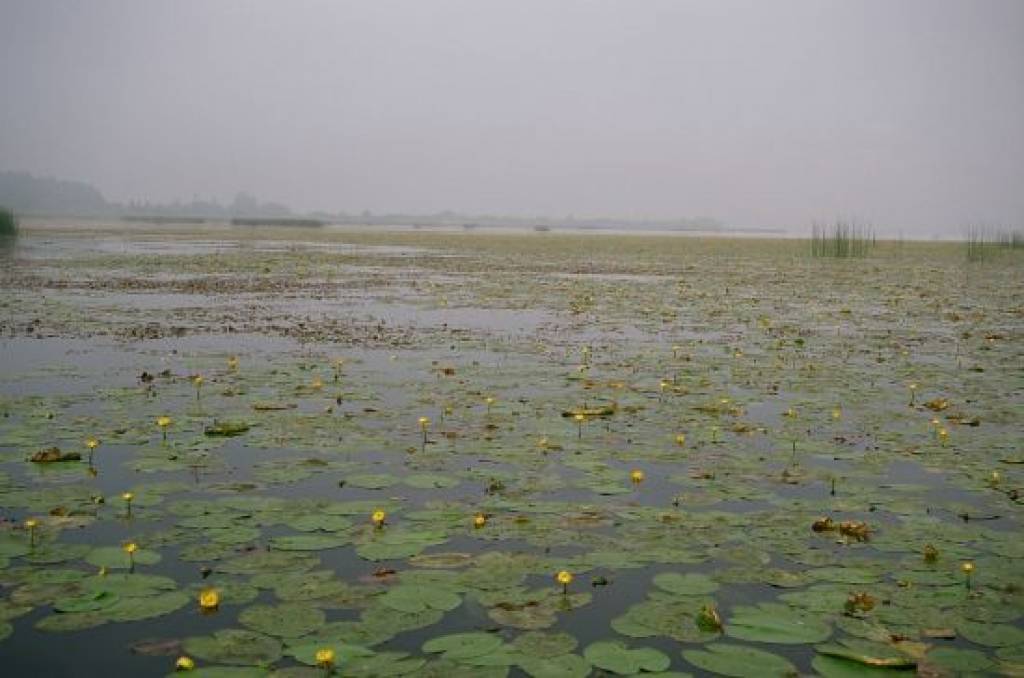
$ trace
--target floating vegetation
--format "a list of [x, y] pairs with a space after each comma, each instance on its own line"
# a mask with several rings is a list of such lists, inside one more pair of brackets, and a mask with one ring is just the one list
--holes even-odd
[[868, 260], [846, 266], [796, 266], [807, 243], [602, 235], [309, 231], [217, 234], [135, 227], [84, 237], [80, 228], [22, 232], [27, 257], [4, 267], [0, 389], [0, 640], [12, 672], [53, 676], [65, 669], [53, 647], [95, 646], [96, 652], [73, 654], [74, 672], [93, 675], [340, 676], [867, 675], [1018, 674], [1024, 664], [1022, 507], [1020, 270], [1007, 256], [981, 268], [967, 264], [959, 243], [874, 244]]

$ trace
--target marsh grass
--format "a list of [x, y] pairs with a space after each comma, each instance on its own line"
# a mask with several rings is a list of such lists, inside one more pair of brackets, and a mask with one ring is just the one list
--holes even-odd
[[1024, 232], [1018, 231], [1000, 230], [979, 226], [971, 226], [967, 228], [965, 240], [966, 254], [968, 261], [976, 262], [987, 261], [1000, 254], [1011, 251], [1024, 249]]
[[854, 257], [864, 257], [876, 245], [876, 238], [872, 228], [842, 221], [838, 221], [830, 225], [816, 223], [812, 226], [811, 243], [811, 253], [813, 257], [845, 258]]
[[17, 235], [18, 223], [14, 212], [6, 207], [0, 206], [0, 238], [10, 238]]

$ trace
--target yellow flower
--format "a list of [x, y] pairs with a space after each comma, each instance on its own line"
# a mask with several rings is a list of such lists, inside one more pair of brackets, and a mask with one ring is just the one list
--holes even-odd
[[319, 390], [323, 388], [323, 383], [320, 377], [316, 376], [311, 383], [311, 388], [314, 390]]
[[175, 663], [175, 671], [192, 671], [195, 667], [195, 663], [190, 657], [183, 655], [178, 658]]
[[660, 388], [663, 392], [669, 388], [670, 384], [670, 382], [666, 380], [662, 379], [659, 383]]
[[973, 562], [968, 561], [961, 564], [961, 569], [964, 574], [968, 575], [972, 574], [975, 568]]
[[193, 382], [196, 388], [200, 388], [204, 382], [204, 377], [201, 375], [195, 375], [193, 378]]
[[562, 570], [557, 573], [555, 578], [557, 583], [558, 583], [564, 587], [566, 587], [572, 583], [574, 577], [570, 572], [566, 570]]
[[121, 496], [122, 499], [126, 502], [130, 504], [134, 498], [134, 494], [131, 492], [124, 492]]
[[375, 526], [379, 528], [384, 524], [386, 517], [386, 513], [382, 510], [378, 509], [373, 512], [371, 516], [371, 520]]
[[134, 554], [138, 549], [138, 545], [134, 542], [127, 542], [122, 547], [125, 552], [130, 555]]
[[315, 659], [317, 666], [324, 668], [329, 668], [333, 666], [335, 661], [335, 651], [331, 648], [327, 647], [316, 650]]
[[994, 485], [1000, 484], [1001, 480], [1001, 474], [997, 471], [992, 471], [990, 478], [990, 482]]
[[580, 423], [584, 421], [585, 419], [585, 415], [581, 413], [575, 413], [573, 417], [576, 422]]
[[25, 527], [30, 530], [34, 530], [38, 525], [38, 521], [33, 518], [29, 518], [24, 523]]
[[166, 429], [172, 422], [171, 418], [167, 416], [159, 416], [156, 421], [157, 425], [162, 429]]
[[676, 444], [680, 446], [684, 446], [686, 441], [686, 434], [680, 433], [675, 436], [675, 440]]
[[838, 407], [837, 407], [833, 409], [832, 414], [832, 418], [835, 420], [839, 420], [842, 416], [842, 412], [840, 408]]
[[230, 356], [227, 361], [229, 369], [233, 370], [237, 369], [239, 362], [237, 356]]
[[475, 528], [481, 528], [485, 526], [487, 521], [487, 517], [482, 513], [478, 513], [474, 518], [473, 524]]
[[424, 431], [428, 428], [431, 422], [429, 418], [425, 416], [421, 416], [418, 420], [419, 425]]
[[635, 484], [638, 484], [644, 481], [645, 475], [643, 471], [639, 469], [635, 469], [631, 471], [630, 476], [631, 481]]
[[784, 416], [791, 418], [795, 418], [797, 416], [797, 412], [794, 408], [790, 407], [784, 412]]
[[211, 611], [217, 609], [219, 605], [219, 594], [217, 590], [212, 588], [208, 588], [200, 591], [198, 600], [200, 607], [203, 611]]
[[99, 441], [94, 438], [90, 438], [85, 441], [86, 447], [90, 450], [94, 450], [99, 445]]

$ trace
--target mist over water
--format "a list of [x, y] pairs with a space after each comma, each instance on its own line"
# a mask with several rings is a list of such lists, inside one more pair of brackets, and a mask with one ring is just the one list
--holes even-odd
[[712, 218], [734, 227], [783, 228], [807, 233], [813, 220], [849, 219], [872, 224], [882, 236], [959, 236], [970, 223], [1019, 228], [1024, 216], [1024, 76], [1024, 4], [1015, 1], [709, 2], [442, 2], [58, 2], [0, 2], [0, 169], [89, 182], [113, 203], [218, 200], [222, 205], [242, 191], [298, 211], [498, 214], [523, 217]]

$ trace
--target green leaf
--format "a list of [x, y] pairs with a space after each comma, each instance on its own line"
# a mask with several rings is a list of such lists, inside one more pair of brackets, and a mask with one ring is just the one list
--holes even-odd
[[437, 637], [424, 643], [421, 651], [428, 653], [434, 653], [443, 652], [445, 659], [458, 660], [481, 656], [491, 652], [502, 646], [503, 642], [500, 636], [496, 634], [477, 632], [468, 632]]
[[683, 574], [671, 572], [657, 574], [653, 579], [654, 585], [663, 590], [677, 595], [686, 596], [707, 595], [717, 591], [721, 586], [706, 574], [689, 573]]
[[682, 655], [686, 661], [701, 669], [720, 675], [744, 678], [758, 678], [762, 676], [797, 676], [798, 672], [795, 666], [788, 660], [775, 654], [749, 647], [722, 643], [714, 643], [703, 649], [683, 650]]
[[584, 658], [593, 666], [624, 675], [634, 674], [643, 671], [653, 672], [667, 670], [671, 663], [670, 658], [658, 650], [651, 648], [630, 649], [624, 643], [617, 641], [598, 641], [588, 646], [584, 651]]

